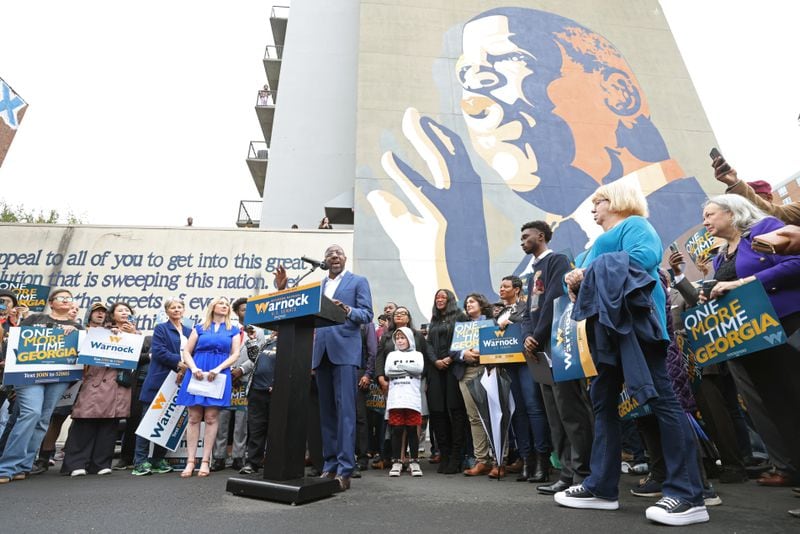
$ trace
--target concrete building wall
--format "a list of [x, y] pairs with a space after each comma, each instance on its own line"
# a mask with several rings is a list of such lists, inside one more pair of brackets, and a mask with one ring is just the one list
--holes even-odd
[[305, 0], [291, 5], [275, 112], [275, 123], [266, 178], [260, 227], [265, 228], [287, 228], [296, 223], [303, 228], [316, 228], [324, 213], [325, 203], [343, 194], [352, 198], [355, 163], [356, 77], [358, 56], [359, 0]]

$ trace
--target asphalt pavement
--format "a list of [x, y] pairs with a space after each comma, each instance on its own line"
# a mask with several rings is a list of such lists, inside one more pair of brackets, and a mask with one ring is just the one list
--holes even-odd
[[[208, 533], [243, 532], [290, 533], [294, 532], [355, 533], [506, 533], [526, 532], [547, 533], [664, 532], [671, 528], [648, 522], [643, 512], [655, 499], [633, 497], [628, 491], [636, 485], [637, 477], [622, 474], [620, 511], [569, 510], [556, 505], [551, 497], [537, 495], [534, 484], [517, 482], [511, 477], [496, 482], [485, 477], [476, 479], [458, 475], [438, 475], [434, 466], [422, 460], [424, 476], [418, 480], [405, 473], [399, 478], [388, 478], [388, 471], [367, 471], [361, 479], [353, 480], [351, 490], [320, 501], [294, 506], [238, 497], [225, 492], [227, 477], [240, 476], [230, 469], [212, 474], [207, 478], [182, 479], [175, 473], [137, 477], [119, 470], [108, 476], [60, 477], [57, 467], [37, 476], [0, 486], [0, 533], [52, 532], [60, 534], [94, 532]], [[787, 510], [800, 507], [800, 499], [794, 498], [789, 488], [761, 488], [752, 481], [741, 484], [715, 484], [724, 504], [710, 509], [711, 522], [689, 527], [693, 533], [759, 533], [800, 532], [800, 520], [787, 515]]]

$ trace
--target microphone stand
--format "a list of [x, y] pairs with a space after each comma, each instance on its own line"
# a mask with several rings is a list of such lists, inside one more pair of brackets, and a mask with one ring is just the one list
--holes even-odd
[[312, 265], [311, 269], [309, 270], [299, 278], [297, 280], [291, 287], [293, 288], [298, 286], [301, 281], [317, 269], [317, 265]]

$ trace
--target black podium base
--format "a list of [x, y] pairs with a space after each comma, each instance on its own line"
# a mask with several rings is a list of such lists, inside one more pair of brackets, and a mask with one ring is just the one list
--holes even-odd
[[340, 491], [340, 486], [338, 480], [323, 478], [300, 478], [283, 481], [275, 481], [258, 478], [245, 478], [236, 477], [228, 479], [226, 490], [236, 496], [241, 496], [290, 504], [301, 504], [325, 498]]

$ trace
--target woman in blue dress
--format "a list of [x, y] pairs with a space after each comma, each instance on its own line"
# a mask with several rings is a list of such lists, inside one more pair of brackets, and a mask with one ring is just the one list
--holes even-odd
[[[206, 310], [204, 321], [193, 328], [183, 353], [183, 358], [189, 369], [183, 381], [176, 400], [177, 404], [187, 406], [189, 414], [189, 422], [187, 432], [187, 445], [188, 451], [186, 467], [180, 475], [184, 478], [191, 477], [195, 467], [197, 446], [201, 421], [205, 421], [204, 443], [206, 444], [198, 476], [205, 477], [210, 474], [209, 464], [217, 431], [219, 409], [230, 405], [231, 391], [230, 366], [238, 360], [240, 346], [240, 328], [230, 323], [231, 308], [229, 301], [223, 296], [211, 301]], [[215, 398], [189, 393], [188, 388], [191, 378], [212, 382], [219, 379], [220, 374], [224, 375], [225, 384], [222, 398]]]

